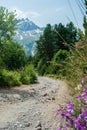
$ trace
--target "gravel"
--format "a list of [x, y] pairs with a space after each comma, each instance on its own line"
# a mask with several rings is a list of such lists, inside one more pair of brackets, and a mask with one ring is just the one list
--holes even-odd
[[1, 89], [0, 92], [0, 130], [56, 130], [58, 123], [60, 120], [58, 117], [56, 120], [55, 115], [55, 111], [59, 103], [63, 104], [66, 99], [64, 96], [67, 97], [69, 96], [69, 93], [65, 83], [63, 81], [51, 79], [51, 78], [44, 77], [40, 77], [38, 78], [38, 82], [37, 84], [29, 85], [24, 85], [20, 87], [18, 87], [7, 89]]

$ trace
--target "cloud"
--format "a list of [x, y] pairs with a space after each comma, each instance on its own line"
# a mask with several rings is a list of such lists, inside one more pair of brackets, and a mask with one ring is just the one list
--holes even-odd
[[62, 7], [58, 7], [60, 8], [56, 8], [56, 12], [60, 12], [64, 10], [64, 8]]
[[37, 12], [33, 12], [32, 10], [29, 14], [33, 16], [31, 17], [37, 17], [42, 16]]
[[39, 17], [41, 15], [37, 12], [33, 11], [28, 11], [24, 12], [19, 9], [15, 7], [15, 8], [12, 9], [13, 12], [14, 10], [17, 16], [17, 18], [31, 18], [31, 19]]

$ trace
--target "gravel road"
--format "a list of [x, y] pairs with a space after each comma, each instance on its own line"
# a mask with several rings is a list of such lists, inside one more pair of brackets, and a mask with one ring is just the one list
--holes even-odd
[[56, 118], [55, 115], [55, 111], [58, 105], [59, 104], [63, 104], [67, 99], [64, 97], [68, 97], [68, 89], [66, 86], [65, 82], [58, 80], [53, 79], [45, 77], [39, 77], [38, 79], [38, 83], [31, 85], [24, 85], [20, 87], [16, 87], [9, 89], [0, 89], [0, 130], [56, 130], [57, 126], [60, 121], [60, 119]]

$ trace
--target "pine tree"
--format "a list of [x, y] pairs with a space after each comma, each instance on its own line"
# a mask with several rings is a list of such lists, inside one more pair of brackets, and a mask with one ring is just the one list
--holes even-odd
[[50, 24], [49, 23], [46, 27], [42, 36], [40, 36], [40, 38], [37, 42], [37, 52], [40, 59], [42, 58], [46, 61], [50, 61], [53, 56], [54, 52], [53, 38], [53, 33], [52, 28]]

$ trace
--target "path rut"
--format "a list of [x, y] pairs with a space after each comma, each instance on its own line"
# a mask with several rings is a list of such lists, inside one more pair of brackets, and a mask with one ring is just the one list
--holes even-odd
[[63, 104], [67, 99], [64, 97], [68, 97], [69, 99], [69, 94], [68, 89], [66, 83], [60, 80], [57, 80], [46, 77], [38, 77], [38, 83], [31, 85], [24, 85], [20, 87], [16, 87], [9, 89], [0, 89], [0, 130], [56, 130], [57, 126], [60, 121], [60, 119], [56, 118], [55, 115], [55, 111], [58, 105], [59, 104]]

